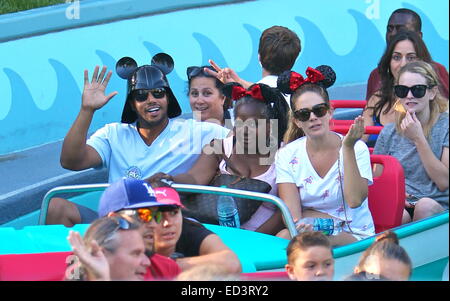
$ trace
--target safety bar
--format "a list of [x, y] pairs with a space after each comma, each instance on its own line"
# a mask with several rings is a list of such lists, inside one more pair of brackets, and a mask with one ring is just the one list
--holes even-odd
[[[175, 184], [175, 183], [170, 186], [179, 192], [198, 193], [208, 193], [220, 195], [228, 195], [234, 197], [251, 199], [260, 201], [269, 202], [277, 206], [281, 212], [291, 237], [294, 237], [297, 233], [293, 219], [287, 206], [280, 198], [269, 194], [222, 187], [206, 186], [202, 185], [180, 184]], [[69, 193], [92, 192], [105, 190], [110, 185], [106, 183], [107, 184], [91, 184], [79, 185], [61, 186], [51, 189], [43, 198], [39, 220], [39, 225], [43, 225], [45, 224], [49, 203], [51, 198], [58, 194], [65, 193]]]

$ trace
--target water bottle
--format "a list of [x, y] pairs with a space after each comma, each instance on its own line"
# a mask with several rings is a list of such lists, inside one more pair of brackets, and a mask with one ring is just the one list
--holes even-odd
[[320, 231], [324, 234], [328, 236], [335, 234], [333, 233], [338, 233], [342, 231], [342, 222], [338, 220], [331, 218], [320, 218], [306, 217], [301, 219], [295, 224], [303, 223], [312, 225], [314, 231]]
[[219, 223], [219, 225], [223, 226], [230, 227], [240, 228], [240, 221], [238, 209], [235, 201], [232, 196], [220, 195], [217, 201], [217, 212]]

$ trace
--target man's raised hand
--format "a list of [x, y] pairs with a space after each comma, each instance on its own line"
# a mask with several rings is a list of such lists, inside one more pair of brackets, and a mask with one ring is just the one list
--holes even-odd
[[112, 71], [110, 71], [106, 74], [107, 69], [104, 65], [99, 75], [98, 72], [100, 67], [96, 66], [93, 74], [91, 82], [89, 83], [88, 70], [84, 70], [84, 88], [82, 96], [82, 108], [85, 109], [94, 111], [104, 106], [111, 99], [119, 92], [115, 91], [106, 96], [105, 95], [105, 91], [109, 81], [112, 75]]

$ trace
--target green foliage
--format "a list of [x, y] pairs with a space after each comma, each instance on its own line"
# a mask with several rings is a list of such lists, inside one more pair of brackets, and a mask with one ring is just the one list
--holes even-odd
[[48, 6], [57, 4], [61, 4], [67, 2], [64, 0], [0, 0], [0, 14], [4, 14], [27, 10], [39, 7]]

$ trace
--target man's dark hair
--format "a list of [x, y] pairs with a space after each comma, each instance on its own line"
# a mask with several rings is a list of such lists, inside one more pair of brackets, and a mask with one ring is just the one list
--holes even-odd
[[279, 26], [272, 26], [264, 31], [260, 37], [258, 53], [259, 53], [261, 63], [263, 68], [273, 75], [278, 75], [287, 70], [291, 70], [301, 50], [301, 45], [300, 40], [296, 33], [285, 27]]
[[420, 16], [414, 11], [409, 9], [403, 8], [401, 8], [396, 10], [391, 14], [390, 18], [395, 14], [405, 14], [409, 15], [413, 18], [413, 22], [416, 32], [420, 32], [422, 27], [422, 24]]

